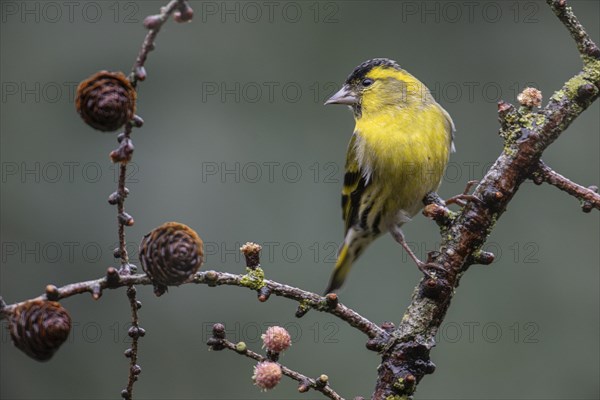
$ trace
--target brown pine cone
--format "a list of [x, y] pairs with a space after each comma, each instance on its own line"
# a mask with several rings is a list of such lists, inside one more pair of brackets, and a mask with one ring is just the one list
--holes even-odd
[[168, 222], [156, 228], [144, 237], [141, 243], [139, 253], [142, 267], [153, 282], [155, 294], [159, 296], [166, 292], [168, 285], [177, 285], [181, 284], [198, 271], [203, 261], [203, 242], [194, 230], [183, 224], [172, 222]]
[[127, 77], [121, 72], [100, 71], [80, 83], [77, 89], [76, 106], [78, 112], [86, 123], [97, 130], [104, 131], [115, 131], [121, 127], [134, 116], [136, 105], [136, 92]]
[[71, 319], [69, 313], [58, 302], [39, 300], [33, 300], [18, 306], [9, 319], [9, 328], [11, 337], [15, 346], [31, 357], [39, 361], [48, 361], [58, 349], [67, 339], [69, 335], [71, 327]]

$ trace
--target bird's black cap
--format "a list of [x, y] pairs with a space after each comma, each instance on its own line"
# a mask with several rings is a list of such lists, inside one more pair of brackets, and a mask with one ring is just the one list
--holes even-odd
[[374, 59], [368, 60], [362, 63], [354, 69], [354, 70], [348, 77], [346, 82], [349, 83], [364, 79], [368, 72], [374, 68], [380, 66], [384, 66], [400, 70], [401, 68], [396, 61], [385, 58], [376, 58]]

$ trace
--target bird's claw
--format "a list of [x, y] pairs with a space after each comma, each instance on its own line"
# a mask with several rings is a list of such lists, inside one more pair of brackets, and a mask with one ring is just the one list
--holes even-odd
[[459, 194], [461, 195], [457, 195], [450, 198], [445, 201], [446, 205], [455, 204], [461, 207], [464, 207], [470, 201], [480, 203], [483, 201], [474, 195], [466, 194]]
[[417, 265], [420, 271], [426, 276], [431, 279], [435, 279], [439, 277], [436, 273], [445, 273], [446, 271], [443, 267], [435, 263], [433, 263], [418, 261]]
[[482, 203], [482, 200], [475, 196], [470, 194], [468, 194], [471, 189], [474, 185], [479, 182], [476, 180], [472, 180], [467, 182], [465, 189], [462, 194], [457, 195], [445, 200], [446, 205], [455, 204], [463, 208], [469, 201], [480, 203]]

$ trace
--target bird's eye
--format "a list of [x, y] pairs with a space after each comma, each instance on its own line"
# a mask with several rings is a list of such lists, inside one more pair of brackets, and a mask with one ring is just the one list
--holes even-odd
[[369, 78], [362, 80], [362, 86], [366, 87], [370, 86], [375, 82], [371, 79], [367, 79]]

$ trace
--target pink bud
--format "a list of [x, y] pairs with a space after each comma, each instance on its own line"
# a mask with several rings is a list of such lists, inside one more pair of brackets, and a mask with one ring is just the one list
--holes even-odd
[[280, 381], [282, 376], [282, 372], [280, 367], [277, 363], [271, 362], [261, 362], [254, 367], [254, 374], [252, 378], [254, 381], [255, 385], [266, 391], [274, 388]]
[[268, 328], [265, 334], [260, 337], [263, 339], [263, 347], [265, 347], [270, 351], [275, 353], [279, 353], [286, 350], [290, 347], [291, 343], [291, 337], [286, 329], [278, 326], [274, 326]]

